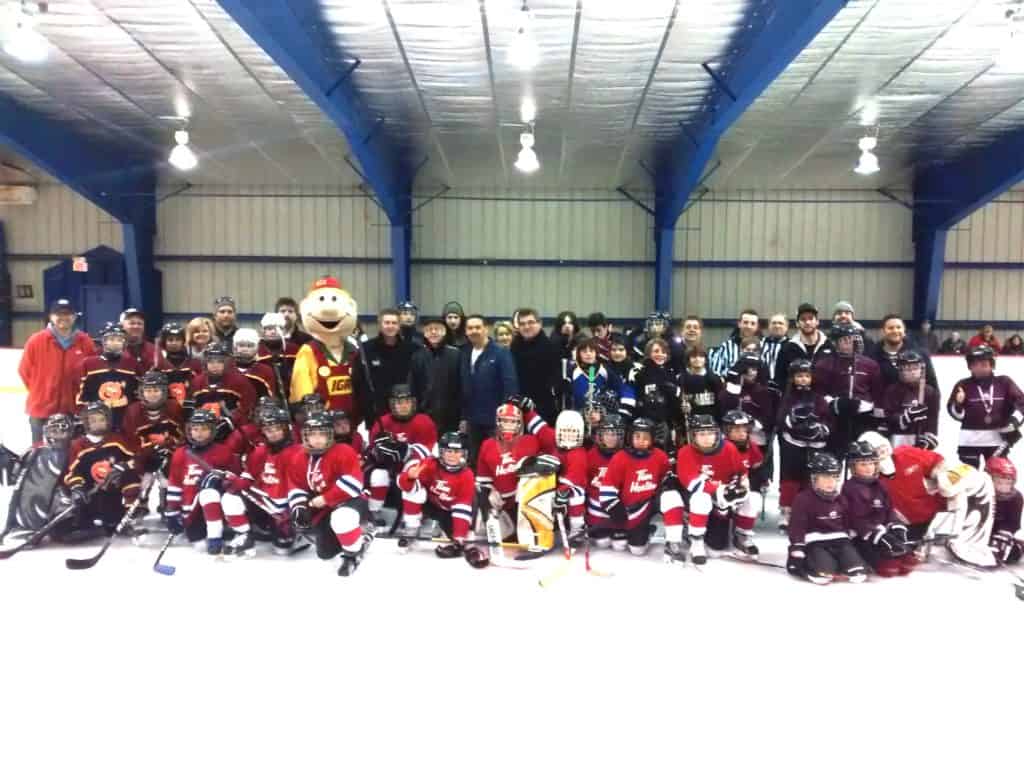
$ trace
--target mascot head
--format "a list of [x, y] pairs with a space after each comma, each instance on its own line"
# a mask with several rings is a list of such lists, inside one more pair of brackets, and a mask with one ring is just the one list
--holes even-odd
[[357, 318], [357, 304], [350, 294], [342, 288], [340, 283], [335, 277], [321, 277], [314, 282], [310, 291], [301, 302], [300, 313], [305, 330], [329, 348], [337, 348], [354, 330]]

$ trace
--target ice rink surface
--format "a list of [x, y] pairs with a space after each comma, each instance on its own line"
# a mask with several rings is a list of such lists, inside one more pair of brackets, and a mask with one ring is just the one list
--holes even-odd
[[[975, 574], [934, 564], [906, 578], [818, 587], [792, 579], [779, 570], [714, 559], [702, 569], [664, 565], [655, 546], [647, 559], [596, 552], [594, 566], [615, 572], [609, 579], [586, 575], [580, 559], [550, 588], [536, 582], [561, 564], [556, 554], [533, 562], [529, 571], [469, 568], [462, 560], [440, 561], [427, 549], [399, 556], [392, 541], [377, 540], [356, 575], [344, 581], [310, 553], [279, 559], [261, 546], [256, 559], [218, 562], [181, 544], [164, 557], [178, 572], [164, 577], [150, 569], [163, 535], [152, 535], [139, 546], [120, 541], [91, 571], [69, 572], [62, 559], [92, 555], [95, 546], [23, 552], [0, 565], [0, 754], [3, 766], [435, 766], [625, 766], [642, 765], [804, 766], [1017, 765], [1021, 760], [1024, 612], [1006, 572]], [[4, 440], [14, 448], [25, 421], [16, 398], [8, 396], [0, 421]], [[759, 542], [764, 560], [783, 562], [785, 545], [768, 522]]]

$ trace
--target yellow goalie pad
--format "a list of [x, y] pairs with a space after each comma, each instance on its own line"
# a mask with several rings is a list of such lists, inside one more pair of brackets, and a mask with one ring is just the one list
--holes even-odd
[[516, 494], [518, 512], [517, 523], [517, 541], [527, 546], [550, 550], [554, 545], [554, 528], [553, 503], [558, 480], [555, 474], [548, 475], [527, 475], [519, 478]]

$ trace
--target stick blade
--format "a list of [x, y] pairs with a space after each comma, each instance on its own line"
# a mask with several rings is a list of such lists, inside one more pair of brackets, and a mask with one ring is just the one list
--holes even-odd
[[87, 559], [75, 559], [69, 558], [65, 560], [65, 564], [68, 569], [75, 570], [83, 570], [91, 568], [99, 561], [99, 556]]
[[160, 574], [170, 576], [176, 573], [176, 566], [160, 563], [154, 565], [154, 571]]

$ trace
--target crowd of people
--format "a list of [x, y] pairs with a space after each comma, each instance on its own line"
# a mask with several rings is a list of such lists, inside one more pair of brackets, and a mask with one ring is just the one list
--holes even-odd
[[[309, 391], [295, 368], [305, 355], [321, 361], [329, 350], [300, 326], [296, 301], [282, 297], [254, 329], [238, 327], [234, 299], [216, 298], [211, 316], [165, 325], [149, 340], [142, 311], [129, 307], [94, 338], [75, 329], [76, 309], [65, 299], [51, 305], [48, 326], [27, 340], [20, 364], [34, 446], [21, 464], [6, 529], [72, 543], [128, 531], [153, 492], [165, 527], [221, 557], [251, 555], [258, 539], [287, 555], [311, 540], [321, 558], [339, 558], [339, 574], [350, 575], [361, 562], [388, 507], [397, 511], [390, 530], [404, 551], [421, 547], [424, 517], [436, 520], [444, 533], [434, 552], [484, 567], [508, 546], [550, 550], [558, 530], [564, 543], [647, 553], [657, 516], [662, 517], [666, 560], [704, 565], [708, 549], [756, 560], [754, 496], [768, 493], [778, 461], [780, 525], [789, 534], [789, 572], [816, 583], [909, 573], [925, 545], [944, 537], [954, 555], [979, 568], [1019, 560], [1024, 536], [1015, 469], [1007, 457], [1024, 424], [1024, 395], [1010, 378], [995, 373], [999, 345], [989, 327], [963, 347], [968, 375], [941, 394], [930, 359], [931, 329], [911, 340], [902, 316], [885, 316], [877, 340], [869, 337], [846, 300], [835, 304], [824, 329], [815, 304], [800, 304], [793, 333], [787, 315], [741, 310], [732, 333], [720, 345], [704, 346], [702, 318], [651, 313], [642, 328], [617, 330], [602, 313], [560, 312], [549, 335], [536, 308], [520, 307], [508, 321], [493, 322], [450, 301], [439, 316], [422, 318], [411, 301], [378, 312], [375, 337], [356, 332], [345, 349], [345, 381], [330, 392]], [[936, 453], [941, 407], [960, 423], [956, 465]], [[551, 509], [523, 508], [522, 478], [549, 478]]]

